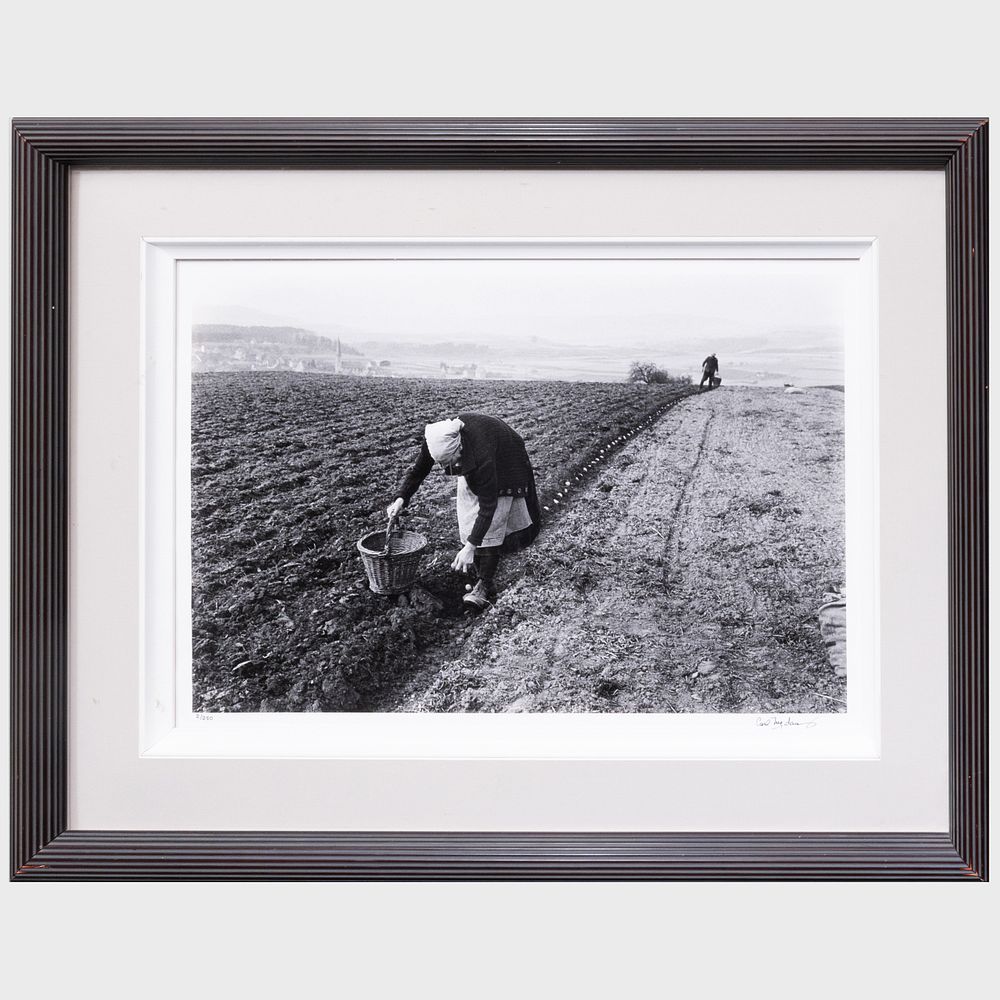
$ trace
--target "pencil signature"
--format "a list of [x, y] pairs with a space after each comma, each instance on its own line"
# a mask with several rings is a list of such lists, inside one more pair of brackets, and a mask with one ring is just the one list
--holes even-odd
[[817, 724], [816, 720], [809, 719], [797, 718], [787, 715], [782, 716], [776, 715], [768, 716], [756, 716], [756, 726], [760, 728], [785, 729], [798, 728], [814, 728]]

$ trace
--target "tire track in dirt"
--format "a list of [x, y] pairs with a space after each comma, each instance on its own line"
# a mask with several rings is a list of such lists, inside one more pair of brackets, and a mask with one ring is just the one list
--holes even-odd
[[709, 433], [716, 413], [711, 412], [706, 420], [694, 459], [685, 481], [679, 492], [676, 504], [670, 522], [669, 530], [664, 543], [663, 572], [663, 589], [668, 590], [679, 568], [680, 556], [677, 527], [681, 519], [683, 510], [689, 503], [690, 489], [704, 455]]
[[390, 708], [414, 711], [832, 711], [843, 701], [844, 687], [829, 668], [814, 617], [827, 581], [843, 577], [842, 396], [824, 391], [786, 398], [779, 390], [729, 388], [691, 397], [620, 449], [528, 551], [504, 563], [498, 605], [464, 631], [423, 654], [423, 664]]

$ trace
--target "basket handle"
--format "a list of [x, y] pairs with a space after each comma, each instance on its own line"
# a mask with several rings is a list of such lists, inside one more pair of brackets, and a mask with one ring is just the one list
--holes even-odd
[[399, 515], [397, 514], [389, 518], [385, 534], [385, 546], [381, 553], [381, 556], [388, 559], [390, 557], [391, 541], [391, 533], [398, 528]]

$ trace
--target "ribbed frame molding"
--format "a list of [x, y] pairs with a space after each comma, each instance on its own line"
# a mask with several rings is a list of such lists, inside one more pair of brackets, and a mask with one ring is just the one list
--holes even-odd
[[116, 119], [40, 120], [22, 120], [14, 124], [45, 155], [62, 159], [70, 148], [74, 164], [89, 166], [119, 166], [439, 168], [490, 167], [573, 168], [787, 167], [792, 168], [941, 168], [980, 122], [962, 119], [837, 120], [833, 119], [606, 119], [602, 120], [408, 119], [192, 119], [164, 120]]
[[[624, 119], [620, 120], [213, 120], [15, 120], [12, 147], [12, 418], [11, 877], [17, 880], [362, 879], [986, 880], [987, 876], [987, 168], [987, 123], [978, 119], [829, 120]], [[881, 834], [767, 833], [291, 833], [67, 831], [67, 411], [69, 174], [73, 167], [188, 168], [467, 168], [936, 169], [945, 171], [947, 196], [949, 555], [950, 832]]]
[[66, 829], [67, 625], [67, 405], [68, 165], [43, 154], [15, 133], [13, 154], [12, 353], [11, 670], [12, 862], [22, 863]]
[[949, 607], [951, 779], [951, 830], [957, 850], [972, 870], [986, 877], [988, 834], [988, 310], [988, 131], [984, 124], [958, 148], [946, 167], [948, 255], [948, 339]]

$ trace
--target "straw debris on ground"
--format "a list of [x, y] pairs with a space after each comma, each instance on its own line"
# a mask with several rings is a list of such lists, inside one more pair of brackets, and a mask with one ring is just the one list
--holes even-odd
[[507, 564], [508, 584], [494, 608], [459, 641], [434, 649], [399, 700], [398, 707], [413, 711], [832, 712], [845, 710], [845, 682], [831, 668], [816, 615], [825, 593], [844, 589], [843, 394], [825, 388], [787, 396], [779, 389], [728, 387], [685, 400], [615, 456], [595, 482], [531, 549]]

